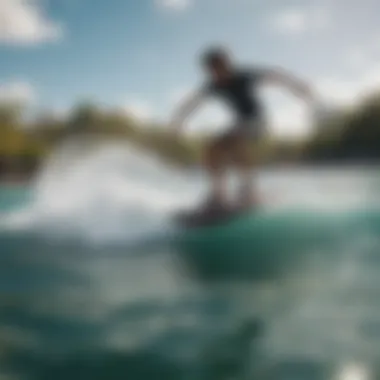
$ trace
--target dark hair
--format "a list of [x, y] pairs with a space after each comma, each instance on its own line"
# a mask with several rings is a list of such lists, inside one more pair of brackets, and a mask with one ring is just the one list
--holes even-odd
[[224, 49], [220, 47], [214, 47], [205, 51], [202, 56], [202, 62], [205, 66], [209, 67], [225, 61], [228, 59], [228, 54], [225, 49]]

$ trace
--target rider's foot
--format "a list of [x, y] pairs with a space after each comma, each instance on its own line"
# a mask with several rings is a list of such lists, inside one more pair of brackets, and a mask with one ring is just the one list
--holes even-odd
[[220, 210], [225, 207], [226, 207], [227, 203], [227, 201], [224, 197], [220, 196], [216, 196], [212, 194], [205, 200], [201, 207], [202, 210], [211, 211], [215, 212]]
[[253, 191], [245, 189], [246, 190], [242, 191], [237, 202], [239, 208], [250, 208], [258, 204], [258, 198], [256, 194]]

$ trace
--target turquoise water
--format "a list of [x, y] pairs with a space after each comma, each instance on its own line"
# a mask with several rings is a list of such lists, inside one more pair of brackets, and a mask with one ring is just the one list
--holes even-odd
[[170, 222], [172, 213], [195, 202], [204, 190], [203, 179], [197, 174], [179, 173], [135, 152], [129, 153], [116, 147], [83, 154], [65, 166], [51, 159], [33, 184], [23, 188], [0, 188], [0, 357], [2, 374], [24, 379], [345, 379], [377, 379], [380, 348], [380, 220], [377, 170], [372, 168], [281, 170], [260, 173], [258, 183], [264, 198], [262, 210], [225, 226], [183, 232]]
[[11, 185], [7, 186], [3, 185], [0, 189], [0, 209], [3, 213], [6, 211], [10, 211], [14, 209], [18, 209], [20, 206], [28, 204], [31, 200], [30, 197], [30, 193], [25, 186], [21, 186]]

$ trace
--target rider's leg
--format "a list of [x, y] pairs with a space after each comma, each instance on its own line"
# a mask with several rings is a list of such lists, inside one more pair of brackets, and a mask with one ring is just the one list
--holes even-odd
[[264, 120], [260, 119], [253, 120], [242, 121], [235, 130], [236, 142], [234, 152], [234, 158], [235, 164], [240, 176], [240, 193], [237, 201], [243, 206], [250, 206], [258, 203], [259, 199], [257, 189], [254, 183], [255, 179], [255, 176], [253, 172], [256, 168], [257, 158], [257, 144], [264, 134], [266, 129]]
[[258, 199], [256, 190], [254, 186], [254, 177], [252, 172], [254, 168], [254, 146], [252, 140], [243, 137], [237, 139], [236, 142], [234, 152], [234, 160], [235, 166], [239, 173], [240, 185], [239, 193], [238, 198], [238, 202], [243, 206], [249, 206], [256, 203]]
[[205, 159], [204, 164], [210, 178], [211, 182], [211, 189], [209, 198], [208, 202], [212, 204], [224, 204], [227, 202], [226, 175], [225, 176], [227, 159], [226, 143], [224, 138], [219, 138], [211, 143], [206, 149], [205, 155]]

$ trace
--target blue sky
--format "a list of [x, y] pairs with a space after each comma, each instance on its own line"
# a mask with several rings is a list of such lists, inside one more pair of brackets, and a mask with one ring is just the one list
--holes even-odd
[[[165, 120], [183, 95], [202, 82], [202, 74], [197, 64], [198, 52], [213, 43], [224, 43], [243, 64], [265, 64], [282, 66], [304, 78], [317, 88], [322, 98], [331, 99], [337, 102], [351, 102], [359, 93], [368, 91], [380, 83], [380, 28], [378, 21], [380, 6], [376, 0], [109, 0], [0, 0], [0, 83], [0, 99], [19, 97], [29, 101], [34, 108], [43, 109], [50, 108], [63, 113], [79, 100], [91, 99], [105, 105], [120, 107], [141, 116], [148, 116]], [[273, 131], [283, 134], [301, 134], [307, 131], [307, 114], [304, 106], [283, 92], [271, 90], [263, 93], [273, 125]], [[193, 130], [205, 123], [216, 125], [225, 123], [229, 117], [218, 104], [211, 104], [201, 112], [192, 125]]]

